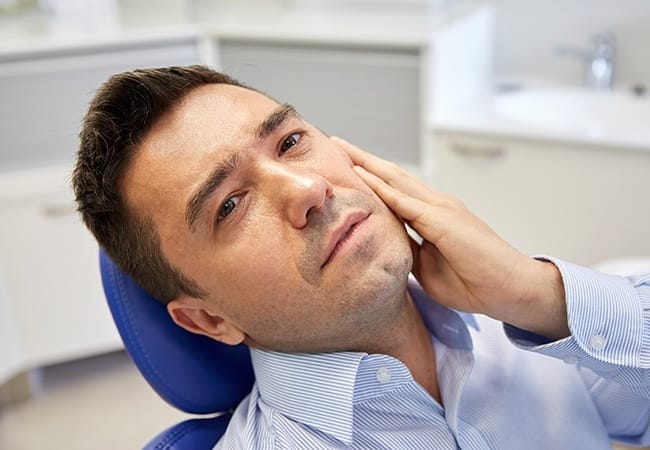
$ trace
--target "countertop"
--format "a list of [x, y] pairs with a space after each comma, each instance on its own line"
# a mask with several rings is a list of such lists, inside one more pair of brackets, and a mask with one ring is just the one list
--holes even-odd
[[[56, 50], [75, 49], [189, 37], [194, 38], [205, 36], [225, 39], [333, 44], [356, 46], [372, 46], [417, 48], [427, 45], [433, 33], [476, 6], [478, 2], [465, 0], [437, 6], [421, 3], [378, 2], [370, 7], [367, 2], [358, 1], [325, 3], [316, 1], [292, 2], [273, 1], [258, 3], [244, 1], [190, 2], [191, 8], [186, 3], [170, 1], [162, 2], [163, 8], [157, 8], [156, 2], [148, 1], [123, 1], [110, 19], [89, 18], [82, 26], [70, 26], [70, 19], [58, 20], [38, 9], [21, 11], [10, 17], [0, 15], [0, 62]], [[151, 14], [152, 7], [157, 9], [156, 14]]]
[[[626, 117], [620, 116], [615, 124], [605, 121], [579, 126], [567, 124], [536, 124], [506, 116], [500, 112], [497, 104], [500, 95], [508, 94], [490, 93], [475, 98], [472, 100], [429, 118], [428, 122], [433, 131], [440, 134], [461, 134], [478, 137], [499, 138], [543, 141], [552, 143], [611, 148], [614, 149], [650, 152], [650, 127], [626, 126]], [[650, 112], [650, 97], [643, 100], [647, 112]], [[638, 122], [639, 118], [632, 116], [628, 122]]]

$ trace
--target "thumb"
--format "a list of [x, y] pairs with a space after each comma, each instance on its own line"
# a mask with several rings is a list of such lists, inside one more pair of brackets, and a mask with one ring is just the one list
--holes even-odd
[[413, 237], [409, 235], [408, 237], [412, 256], [413, 263], [411, 271], [415, 277], [419, 280], [420, 266], [420, 258], [421, 244], [416, 241]]

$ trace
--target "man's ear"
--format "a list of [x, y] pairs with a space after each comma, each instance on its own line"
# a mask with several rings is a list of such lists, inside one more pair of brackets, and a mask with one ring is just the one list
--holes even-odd
[[229, 320], [207, 309], [206, 301], [192, 297], [186, 296], [182, 296], [169, 302], [167, 306], [168, 313], [177, 325], [192, 333], [204, 335], [226, 344], [231, 345], [237, 345], [244, 341], [247, 335]]

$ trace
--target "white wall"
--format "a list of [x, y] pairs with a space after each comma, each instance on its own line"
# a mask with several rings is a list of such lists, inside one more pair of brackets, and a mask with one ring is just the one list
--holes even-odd
[[558, 56], [555, 50], [557, 46], [567, 44], [575, 46], [586, 47], [590, 36], [599, 32], [609, 30], [613, 32], [617, 40], [617, 56], [615, 81], [650, 83], [650, 60], [648, 56], [650, 41], [650, 0], [493, 0], [496, 10], [496, 74], [517, 74], [550, 77], [578, 83], [583, 81], [584, 67], [582, 63], [572, 58]]

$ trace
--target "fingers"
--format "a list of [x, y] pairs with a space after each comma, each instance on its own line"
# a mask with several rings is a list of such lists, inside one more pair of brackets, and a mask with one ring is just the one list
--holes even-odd
[[355, 164], [369, 169], [373, 166], [377, 166], [387, 162], [369, 153], [364, 151], [345, 140], [336, 136], [332, 136], [330, 139], [335, 142], [343, 148]]
[[448, 264], [444, 257], [435, 246], [426, 242], [419, 244], [411, 238], [410, 241], [411, 250], [413, 255], [413, 266], [411, 271], [422, 287], [429, 289], [433, 295], [440, 289], [439, 285]]
[[412, 197], [391, 186], [383, 181], [382, 179], [359, 166], [354, 166], [353, 169], [357, 174], [384, 202], [392, 211], [405, 220], [409, 222], [416, 222], [422, 213], [423, 210], [427, 205], [419, 199]]
[[404, 220], [423, 238], [428, 241], [434, 243], [442, 236], [446, 233], [445, 224], [445, 219], [448, 215], [443, 208], [425, 202], [419, 199], [413, 197], [387, 184], [377, 176], [370, 173], [360, 166], [355, 166], [353, 169], [358, 175], [382, 200], [392, 211]]
[[450, 198], [433, 190], [423, 183], [395, 164], [384, 160], [368, 153], [339, 138], [331, 138], [346, 151], [352, 160], [356, 164], [353, 168], [359, 177], [373, 190], [392, 211], [403, 219], [427, 241], [435, 243], [449, 231], [448, 226], [450, 213], [456, 206]]
[[418, 266], [421, 246], [421, 244], [419, 243], [414, 239], [410, 236], [408, 236], [411, 252], [413, 256], [413, 266], [412, 271], [414, 274], [419, 270]]
[[404, 177], [405, 171], [395, 164], [391, 162], [384, 160], [361, 149], [338, 137], [332, 137], [331, 139], [342, 147], [342, 148], [351, 158], [355, 165], [360, 166], [379, 177], [387, 183], [399, 189], [394, 183], [400, 178]]
[[436, 202], [436, 197], [441, 195], [409, 173], [397, 165], [364, 151], [344, 140], [337, 137], [330, 138], [339, 145], [350, 157], [354, 164], [373, 174], [382, 180], [387, 184], [408, 195], [428, 203], [432, 202]]

